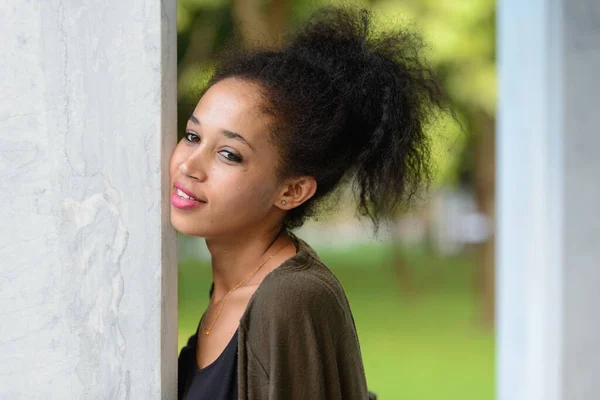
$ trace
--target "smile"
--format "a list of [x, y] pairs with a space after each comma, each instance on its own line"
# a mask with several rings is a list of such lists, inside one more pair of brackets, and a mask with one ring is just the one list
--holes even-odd
[[199, 200], [194, 198], [190, 196], [189, 196], [179, 189], [176, 189], [176, 192], [181, 198], [186, 199], [190, 199], [195, 201], [199, 201]]
[[198, 206], [206, 204], [206, 202], [198, 200], [188, 195], [180, 190], [176, 188], [172, 193], [171, 200], [171, 204], [175, 207], [182, 210], [189, 210]]

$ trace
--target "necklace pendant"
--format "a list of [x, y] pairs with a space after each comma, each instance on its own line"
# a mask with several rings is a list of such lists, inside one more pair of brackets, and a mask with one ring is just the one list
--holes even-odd
[[203, 334], [206, 336], [209, 336], [210, 334], [210, 330], [203, 330]]

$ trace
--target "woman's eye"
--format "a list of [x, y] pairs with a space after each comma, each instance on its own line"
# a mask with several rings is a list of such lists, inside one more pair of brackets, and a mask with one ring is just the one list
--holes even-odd
[[189, 142], [196, 143], [200, 141], [200, 138], [195, 134], [190, 132], [186, 132], [184, 136], [184, 139]]
[[235, 154], [229, 151], [224, 150], [219, 153], [225, 157], [227, 161], [238, 163], [242, 161], [242, 158]]

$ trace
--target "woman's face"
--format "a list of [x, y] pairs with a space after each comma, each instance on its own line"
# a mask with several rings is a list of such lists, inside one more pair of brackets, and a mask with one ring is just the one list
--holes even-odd
[[[269, 139], [269, 128], [274, 118], [261, 111], [261, 98], [256, 84], [229, 77], [215, 84], [203, 95], [188, 122], [184, 138], [179, 142], [172, 156], [170, 166], [171, 188], [171, 222], [175, 229], [184, 234], [208, 238], [225, 235], [249, 232], [266, 221], [276, 221], [282, 218], [284, 211], [278, 208], [280, 189], [276, 173], [278, 152]], [[182, 199], [177, 187], [197, 200]]]

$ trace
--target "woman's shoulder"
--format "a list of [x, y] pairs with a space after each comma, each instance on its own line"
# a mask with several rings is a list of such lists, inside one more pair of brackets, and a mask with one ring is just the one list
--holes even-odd
[[330, 318], [334, 315], [347, 317], [350, 312], [348, 302], [343, 287], [335, 275], [321, 260], [313, 249], [301, 239], [297, 239], [298, 251], [296, 255], [270, 273], [263, 281], [253, 297], [249, 310], [260, 314], [267, 313], [272, 319], [278, 316], [284, 316], [288, 318], [293, 315], [310, 314], [313, 319], [320, 315], [326, 318]]
[[342, 303], [345, 298], [345, 294], [342, 286], [333, 273], [323, 264], [314, 262], [305, 269], [297, 271], [288, 271], [277, 275], [268, 280], [257, 294], [256, 299], [258, 301], [270, 303], [276, 303], [278, 307], [291, 308], [298, 308], [301, 304], [305, 308], [317, 307], [325, 303], [329, 303], [333, 301]]

